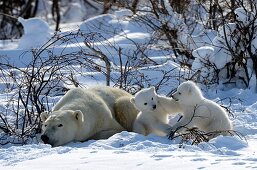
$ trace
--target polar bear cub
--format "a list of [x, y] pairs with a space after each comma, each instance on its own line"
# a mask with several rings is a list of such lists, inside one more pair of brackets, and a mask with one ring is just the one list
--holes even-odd
[[[171, 130], [171, 136], [173, 136], [175, 131], [180, 132], [186, 128], [196, 127], [203, 131], [207, 133], [212, 132], [219, 132], [221, 131], [223, 135], [228, 135], [227, 131], [233, 129], [231, 121], [230, 121], [226, 112], [221, 106], [214, 102], [208, 99], [204, 98], [200, 89], [194, 82], [190, 81], [186, 81], [178, 86], [177, 91], [172, 95], [173, 99], [177, 101], [180, 105], [182, 109], [183, 116], [181, 120], [174, 125]], [[212, 138], [218, 135], [216, 135], [209, 137]]]
[[150, 87], [142, 90], [135, 94], [135, 95], [136, 96], [131, 98], [131, 102], [135, 105], [138, 110], [140, 111], [134, 123], [133, 130], [134, 132], [146, 135], [153, 133], [160, 136], [164, 136], [168, 134], [171, 128], [171, 127], [168, 123], [168, 114], [174, 114], [181, 111], [181, 109], [178, 103], [174, 100], [173, 99], [158, 95], [157, 94], [154, 87]]

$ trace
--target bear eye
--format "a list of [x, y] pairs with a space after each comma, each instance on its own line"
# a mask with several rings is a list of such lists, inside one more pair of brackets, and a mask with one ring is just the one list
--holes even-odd
[[47, 127], [46, 123], [44, 126], [45, 127]]
[[59, 123], [58, 127], [62, 127], [64, 125], [60, 124]]
[[153, 101], [153, 96], [152, 99]]
[[147, 103], [144, 103], [144, 105], [147, 105]]
[[179, 95], [182, 95], [180, 94], [182, 93], [178, 92]]

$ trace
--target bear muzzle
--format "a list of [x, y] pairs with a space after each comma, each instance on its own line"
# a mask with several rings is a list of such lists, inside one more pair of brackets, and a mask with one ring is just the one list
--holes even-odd
[[44, 134], [41, 136], [41, 140], [42, 140], [44, 144], [49, 144], [53, 147], [57, 146], [57, 141], [55, 140], [50, 139], [46, 134]]
[[44, 134], [44, 135], [41, 136], [41, 140], [46, 144], [49, 144], [49, 137], [48, 136]]

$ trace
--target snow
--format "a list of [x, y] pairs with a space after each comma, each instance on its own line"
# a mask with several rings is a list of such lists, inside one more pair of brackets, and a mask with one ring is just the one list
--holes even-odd
[[29, 49], [42, 46], [44, 44], [51, 38], [52, 34], [53, 34], [51, 29], [49, 27], [48, 23], [39, 18], [24, 19], [20, 17], [19, 16], [18, 21], [23, 25], [24, 31], [24, 33], [19, 42], [19, 48], [22, 49]]
[[198, 48], [192, 52], [192, 55], [196, 58], [204, 59], [208, 59], [210, 60], [213, 56], [214, 51], [213, 47], [207, 46], [206, 47], [204, 46], [199, 48]]
[[[19, 169], [23, 170], [28, 169], [148, 169], [226, 169], [242, 170], [245, 169], [257, 169], [257, 120], [256, 116], [257, 112], [257, 95], [254, 91], [254, 87], [251, 84], [249, 89], [239, 89], [233, 88], [225, 90], [223, 86], [217, 86], [208, 88], [202, 87], [205, 96], [216, 101], [222, 99], [232, 99], [231, 103], [227, 100], [222, 101], [225, 106], [231, 105], [230, 107], [235, 117], [231, 117], [235, 130], [243, 135], [241, 139], [239, 136], [218, 136], [207, 143], [203, 142], [197, 145], [191, 145], [190, 141], [182, 144], [180, 137], [170, 141], [167, 137], [160, 137], [152, 134], [145, 136], [131, 132], [124, 131], [104, 140], [91, 140], [83, 142], [74, 142], [63, 146], [52, 148], [50, 145], [42, 144], [39, 139], [39, 134], [31, 143], [22, 146], [13, 144], [7, 144], [0, 147], [0, 170]], [[120, 66], [117, 52], [111, 47], [105, 45], [111, 42], [115, 48], [120, 47], [125, 51], [128, 56], [133, 57], [137, 44], [143, 47], [145, 43], [149, 42], [154, 33], [148, 29], [135, 22], [135, 19], [130, 10], [121, 10], [113, 13], [97, 16], [80, 23], [75, 24], [85, 33], [101, 33], [102, 37], [93, 43], [102, 52], [107, 53], [112, 62], [114, 68]], [[189, 71], [185, 68], [180, 68], [180, 65], [170, 60], [170, 51], [160, 50], [153, 48], [149, 48], [143, 52], [157, 65], [149, 64], [131, 71], [135, 74], [133, 82], [144, 77], [143, 81], [141, 85], [146, 87], [150, 84], [155, 85], [163, 78], [164, 73], [169, 73], [170, 79], [165, 79], [164, 85], [160, 86], [158, 93], [163, 94], [167, 94], [171, 91], [176, 88], [179, 82], [189, 76]], [[24, 25], [25, 33], [21, 40], [9, 41], [1, 41], [0, 46], [1, 63], [6, 60], [14, 64], [18, 67], [23, 68], [31, 61], [32, 56], [31, 52], [26, 52], [26, 49], [39, 46], [48, 40], [52, 32], [47, 23], [42, 20], [37, 18], [25, 20], [20, 18], [19, 21]], [[193, 51], [193, 55], [196, 59], [192, 66], [195, 70], [199, 69], [206, 73], [214, 71], [208, 68], [202, 68], [200, 60], [207, 59], [215, 63], [218, 68], [222, 68], [226, 62], [231, 60], [225, 51], [220, 51], [218, 46], [221, 41], [219, 38], [225, 34], [221, 29], [213, 41], [214, 33], [210, 32], [202, 39], [200, 39], [197, 46], [189, 45]], [[105, 85], [105, 76], [98, 72], [92, 72], [85, 69], [83, 75], [76, 75], [76, 79], [81, 82], [86, 86]], [[83, 43], [79, 38], [76, 43], [70, 44], [57, 44], [52, 51], [56, 55], [75, 51], [79, 49], [87, 49]], [[8, 92], [0, 95], [0, 103], [4, 105], [8, 96]], [[61, 98], [60, 96], [52, 96], [51, 105]], [[215, 45], [211, 46], [206, 46], [208, 36]], [[170, 120], [170, 125], [178, 120], [178, 115], [174, 119], [171, 115]], [[80, 7], [74, 3], [70, 10], [76, 10]], [[180, 21], [176, 21], [170, 25], [176, 27]], [[243, 14], [239, 16], [242, 21], [246, 21]], [[118, 76], [118, 72], [112, 72], [112, 77]], [[203, 34], [194, 37], [196, 40], [204, 36]], [[70, 28], [61, 28], [66, 33]], [[101, 61], [95, 60], [100, 65], [104, 63]], [[182, 27], [180, 31], [184, 32], [186, 28]], [[231, 24], [224, 27], [233, 28]], [[76, 15], [82, 16], [79, 10]], [[174, 21], [180, 17], [175, 15]], [[180, 81], [181, 75], [186, 76]], [[124, 61], [129, 60], [122, 56]], [[173, 13], [171, 8], [168, 13]], [[183, 35], [188, 36], [186, 31]], [[1, 89], [5, 86], [1, 84]]]
[[1, 169], [9, 169], [7, 168], [19, 169], [82, 169], [86, 168], [91, 169], [101, 169], [105, 168], [110, 169], [131, 169], [145, 169], [149, 168], [160, 169], [171, 169], [175, 167], [178, 169], [204, 169], [231, 168], [238, 169], [257, 168], [257, 155], [255, 151], [256, 143], [252, 140], [248, 140], [249, 147], [245, 142], [232, 137], [219, 137], [199, 146], [194, 146], [186, 145], [181, 148], [174, 142], [164, 137], [160, 137], [152, 135], [146, 136], [124, 131], [111, 137], [106, 140], [90, 141], [82, 143], [74, 143], [60, 147], [52, 148], [48, 145], [40, 144], [35, 145], [13, 146], [3, 149], [1, 149], [0, 156]]
[[[70, 4], [69, 2], [69, 7], [65, 12], [62, 18], [63, 21], [66, 22], [79, 22], [84, 19], [84, 18], [86, 11], [84, 7], [82, 7], [80, 3], [76, 2], [71, 2]], [[75, 16], [77, 17], [74, 17]]]
[[235, 12], [237, 20], [241, 21], [244, 25], [250, 24], [251, 20], [252, 22], [253, 20], [255, 16], [256, 15], [252, 12], [248, 11], [242, 7], [238, 7], [240, 8], [235, 9]]
[[114, 14], [117, 18], [121, 18], [121, 19], [125, 17], [130, 17], [134, 14], [133, 13], [131, 10], [127, 9], [120, 9], [122, 10], [115, 11]]

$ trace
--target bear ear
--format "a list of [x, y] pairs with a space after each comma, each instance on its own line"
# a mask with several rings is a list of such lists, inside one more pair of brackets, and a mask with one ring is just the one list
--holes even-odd
[[73, 112], [73, 115], [75, 119], [81, 122], [84, 122], [84, 117], [83, 113], [79, 110], [77, 110]]
[[41, 121], [44, 122], [45, 122], [45, 121], [49, 116], [48, 112], [42, 112], [40, 115]]
[[135, 97], [132, 97], [130, 100], [131, 103], [134, 104], [135, 104]]

